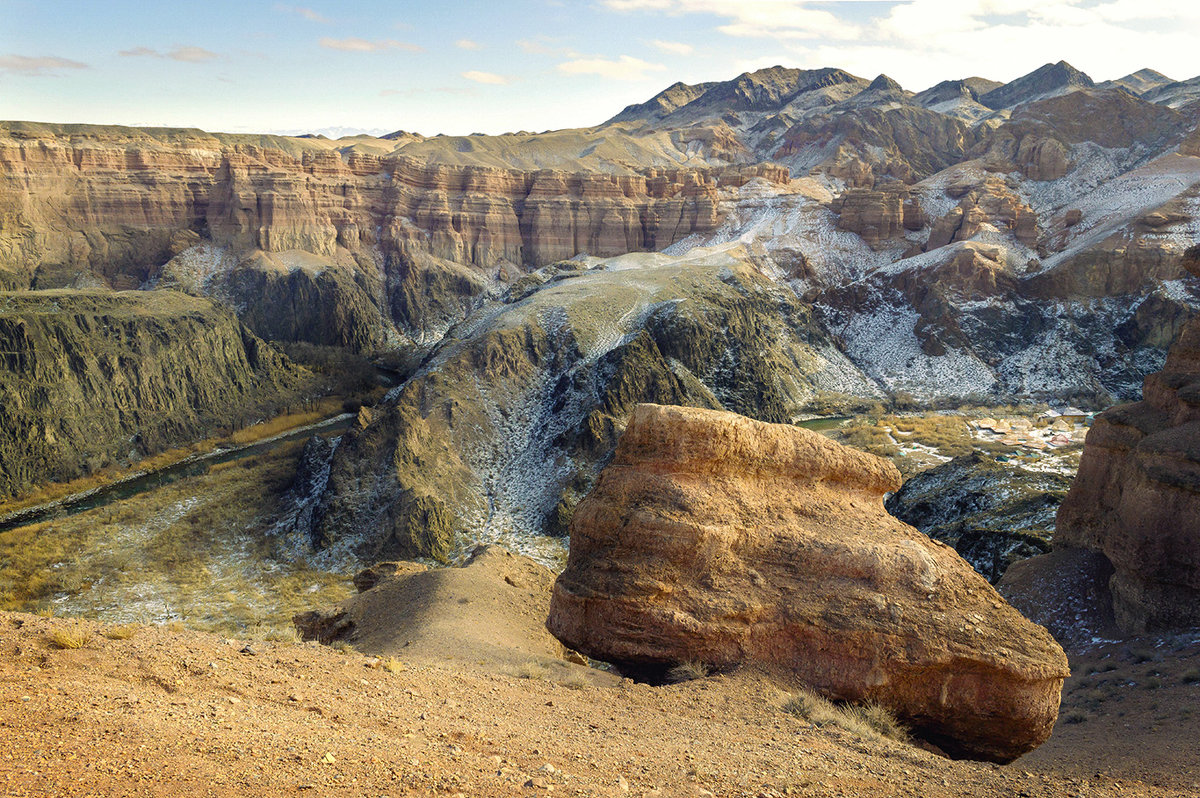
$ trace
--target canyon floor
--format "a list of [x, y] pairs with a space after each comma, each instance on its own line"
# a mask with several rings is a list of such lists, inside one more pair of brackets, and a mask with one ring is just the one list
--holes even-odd
[[[236, 639], [165, 626], [107, 627], [90, 622], [5, 613], [0, 618], [0, 768], [6, 795], [378, 795], [781, 796], [1194, 796], [1200, 788], [1200, 768], [1195, 751], [1200, 715], [1190, 711], [1199, 694], [1200, 639], [1116, 643], [1074, 660], [1058, 728], [1046, 745], [1008, 767], [949, 760], [908, 745], [811, 724], [782, 710], [789, 693], [752, 674], [720, 675], [661, 688], [613, 678], [611, 687], [590, 685], [571, 665], [497, 668], [478, 661], [392, 662], [319, 645]], [[83, 647], [59, 649], [64, 633]]]

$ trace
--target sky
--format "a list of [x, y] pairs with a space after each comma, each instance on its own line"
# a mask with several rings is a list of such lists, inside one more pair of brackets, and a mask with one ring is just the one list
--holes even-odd
[[496, 133], [592, 126], [676, 82], [728, 80], [743, 72], [777, 64], [799, 68], [840, 67], [868, 79], [884, 72], [915, 92], [942, 80], [976, 75], [1006, 82], [1051, 61], [1065, 60], [1100, 81], [1149, 67], [1181, 80], [1200, 75], [1200, 3], [1190, 0], [838, 0], [500, 0], [461, 3], [450, 0], [257, 2], [253, 0], [130, 1], [0, 0], [0, 119], [199, 128], [225, 132], [343, 132]]

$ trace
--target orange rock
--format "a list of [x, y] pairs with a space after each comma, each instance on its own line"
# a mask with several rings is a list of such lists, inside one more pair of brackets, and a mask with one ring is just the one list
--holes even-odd
[[734, 414], [693, 408], [638, 405], [613, 459], [573, 518], [568, 566], [556, 581], [547, 627], [568, 646], [627, 668], [654, 670], [697, 659], [711, 667], [758, 666], [785, 679], [804, 683], [835, 699], [886, 703], [919, 733], [953, 754], [1005, 762], [1045, 741], [1055, 723], [1063, 679], [1069, 674], [1065, 655], [1049, 634], [1014, 611], [955, 551], [891, 517], [883, 508], [883, 495], [900, 487], [900, 475], [890, 462], [840, 445], [806, 429], [758, 422]]

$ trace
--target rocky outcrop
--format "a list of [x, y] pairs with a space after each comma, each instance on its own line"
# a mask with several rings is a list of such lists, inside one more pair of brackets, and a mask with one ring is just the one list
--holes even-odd
[[[978, 140], [978, 132], [961, 120], [910, 104], [897, 106], [865, 107], [852, 112], [813, 118], [797, 124], [787, 131], [773, 157], [785, 163], [801, 162], [810, 157], [809, 153], [835, 151], [833, 155], [822, 159], [823, 168], [852, 158], [869, 165], [875, 180], [892, 179], [910, 184], [961, 161]], [[873, 184], [860, 184], [871, 189]]]
[[300, 387], [301, 374], [278, 352], [245, 329], [232, 314], [206, 300], [169, 292], [86, 293], [63, 291], [0, 293], [0, 496], [13, 495], [47, 480], [59, 481], [85, 475], [110, 464], [126, 465], [148, 454], [210, 436], [278, 413]]
[[[1162, 370], [1145, 378], [1142, 401], [1113, 408], [1098, 416], [1087, 437], [1079, 473], [1059, 512], [1055, 546], [1082, 548], [1105, 554], [1114, 570], [1110, 583], [1117, 622], [1128, 633], [1154, 632], [1200, 625], [1200, 320], [1185, 324]], [[1193, 274], [1200, 274], [1200, 247], [1192, 247], [1185, 255], [1184, 264]]]
[[643, 264], [632, 281], [628, 271], [551, 267], [529, 276], [529, 287], [516, 283], [505, 307], [480, 310], [436, 348], [421, 371], [344, 437], [333, 458], [328, 484], [310, 500], [316, 504], [310, 540], [319, 547], [354, 546], [376, 556], [425, 556], [446, 560], [464, 543], [510, 533], [563, 532], [575, 505], [610, 454], [633, 406], [648, 401], [726, 408], [771, 421], [787, 421], [822, 389], [866, 394], [874, 391], [813, 322], [809, 309], [744, 262], [687, 263]]
[[235, 250], [300, 251], [326, 256], [378, 248], [390, 255], [422, 253], [484, 269], [503, 262], [536, 267], [583, 252], [599, 256], [664, 247], [687, 234], [715, 227], [718, 171], [645, 167], [623, 173], [535, 171], [423, 162], [407, 156], [330, 151], [301, 140], [257, 140], [250, 137], [220, 137], [198, 131], [39, 126], [29, 131], [14, 122], [0, 132], [0, 256], [0, 270], [41, 288], [69, 284], [80, 272], [92, 274], [117, 287], [133, 287], [154, 276], [162, 264], [201, 238]]
[[888, 498], [885, 506], [892, 515], [933, 538], [949, 544], [983, 576], [995, 585], [1013, 563], [1049, 551], [1057, 510], [1070, 486], [1070, 480], [1062, 475], [1003, 466], [988, 456], [973, 452], [908, 478], [901, 489]]
[[568, 565], [556, 582], [547, 627], [569, 647], [628, 668], [654, 669], [694, 660], [718, 669], [748, 664], [806, 683], [836, 700], [876, 700], [892, 708], [918, 731], [955, 755], [1007, 762], [1043, 742], [1052, 729], [1067, 668], [1065, 656], [1046, 631], [1025, 620], [953, 551], [889, 516], [882, 507], [882, 495], [899, 487], [899, 474], [889, 462], [839, 445], [813, 432], [706, 410], [644, 405], [637, 408], [610, 464], [574, 516]]
[[901, 239], [906, 231], [921, 230], [926, 221], [920, 206], [904, 186], [889, 190], [849, 189], [831, 203], [831, 210], [838, 215], [838, 227], [856, 233], [874, 250]]
[[1032, 248], [1038, 243], [1038, 219], [1032, 208], [1010, 189], [1001, 178], [988, 177], [977, 183], [954, 183], [945, 190], [950, 196], [961, 199], [960, 204], [932, 223], [925, 251], [936, 249], [956, 241], [970, 241], [981, 233], [985, 225], [1010, 234], [1019, 243]]

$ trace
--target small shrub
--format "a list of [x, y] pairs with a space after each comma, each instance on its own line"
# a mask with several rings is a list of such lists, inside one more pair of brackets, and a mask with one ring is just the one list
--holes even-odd
[[515, 674], [518, 678], [527, 679], [544, 679], [548, 673], [548, 668], [544, 665], [536, 661], [532, 661], [521, 664], [516, 670]]
[[1082, 723], [1087, 720], [1087, 714], [1081, 710], [1072, 710], [1063, 716], [1063, 723], [1068, 724], [1077, 724]]
[[114, 640], [123, 640], [131, 638], [139, 631], [140, 627], [138, 624], [125, 624], [108, 627], [104, 632], [104, 636], [109, 639]]
[[265, 640], [271, 642], [299, 642], [301, 639], [299, 634], [295, 628], [288, 628], [284, 629], [273, 629], [267, 632], [264, 636]]
[[1184, 684], [1195, 684], [1200, 683], [1200, 668], [1192, 668], [1183, 673], [1181, 678]]
[[354, 654], [358, 653], [355, 647], [351, 644], [345, 641], [336, 641], [330, 646], [336, 651], [345, 655]]
[[1154, 690], [1159, 689], [1162, 685], [1161, 679], [1157, 677], [1152, 677], [1143, 682], [1143, 687], [1148, 690]]
[[397, 674], [407, 670], [401, 661], [394, 657], [389, 657], [382, 661], [381, 668], [387, 672], [393, 674]]
[[888, 708], [875, 702], [868, 702], [861, 705], [849, 706], [844, 709], [850, 716], [880, 736], [900, 741], [909, 741], [909, 731]]
[[834, 726], [860, 736], [870, 738], [883, 737], [904, 742], [910, 739], [908, 731], [889, 709], [875, 702], [869, 702], [859, 705], [838, 705], [809, 690], [802, 690], [791, 698], [784, 706], [785, 711], [808, 720], [816, 726]]
[[77, 625], [67, 628], [56, 629], [49, 633], [48, 637], [51, 644], [60, 649], [81, 649], [92, 639], [92, 633]]
[[666, 681], [672, 684], [685, 682], [705, 678], [710, 674], [710, 669], [704, 663], [697, 661], [690, 661], [675, 665], [666, 672], [665, 677]]

